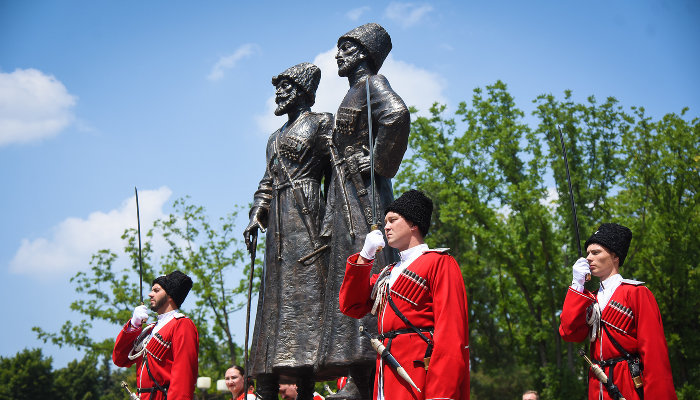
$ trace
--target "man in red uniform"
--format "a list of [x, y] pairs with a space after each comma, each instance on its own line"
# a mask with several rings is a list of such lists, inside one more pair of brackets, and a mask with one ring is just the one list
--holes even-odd
[[[141, 400], [156, 400], [167, 399], [172, 400], [193, 399], [198, 369], [198, 332], [193, 322], [182, 314], [178, 310], [192, 286], [192, 279], [178, 270], [170, 274], [158, 277], [153, 282], [150, 294], [150, 308], [158, 314], [156, 324], [142, 328], [143, 323], [148, 317], [147, 307], [143, 305], [137, 306], [130, 321], [121, 330], [116, 340], [113, 352], [113, 362], [120, 367], [128, 367], [136, 363], [138, 392]], [[146, 337], [141, 348], [134, 348], [134, 343], [143, 331]]]
[[423, 240], [429, 228], [433, 204], [421, 191], [412, 190], [405, 193], [386, 208], [385, 229], [388, 245], [400, 251], [400, 261], [384, 268], [381, 273], [370, 276], [373, 261], [377, 249], [386, 245], [381, 231], [372, 231], [367, 235], [362, 252], [348, 257], [344, 280], [340, 290], [339, 303], [342, 313], [358, 319], [369, 312], [377, 313], [380, 338], [419, 389], [414, 388], [378, 356], [374, 390], [374, 399], [412, 399], [416, 400], [445, 399], [462, 400], [469, 399], [469, 368], [468, 325], [466, 291], [461, 271], [455, 259], [447, 254], [447, 249], [430, 250]]
[[[606, 222], [585, 242], [587, 257], [578, 259], [573, 266], [573, 281], [567, 292], [561, 316], [560, 334], [565, 341], [579, 342], [589, 338], [591, 359], [600, 366], [626, 400], [647, 399], [676, 399], [660, 312], [654, 296], [641, 282], [622, 278], [618, 271], [626, 257], [633, 233], [625, 226]], [[589, 383], [588, 396], [589, 400], [617, 398], [589, 371]], [[600, 278], [601, 285], [596, 294], [584, 289], [585, 276], [589, 273]]]

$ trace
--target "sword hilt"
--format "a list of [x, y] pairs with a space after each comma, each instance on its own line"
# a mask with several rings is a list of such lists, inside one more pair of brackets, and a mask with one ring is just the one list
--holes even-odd
[[[379, 225], [377, 223], [373, 223], [371, 226], [371, 231], [379, 230]], [[382, 251], [383, 247], [384, 246], [378, 246], [376, 250], [377, 252]]]
[[124, 389], [129, 395], [130, 400], [139, 400], [139, 397], [132, 392], [129, 388], [127, 383], [125, 381], [121, 381], [121, 382], [120, 386], [124, 388]]

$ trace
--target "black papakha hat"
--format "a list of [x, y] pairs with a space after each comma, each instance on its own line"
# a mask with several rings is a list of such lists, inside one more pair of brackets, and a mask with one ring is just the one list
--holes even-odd
[[272, 78], [272, 84], [276, 86], [283, 78], [287, 78], [291, 80], [300, 87], [303, 92], [307, 95], [311, 107], [315, 102], [315, 96], [321, 77], [321, 70], [316, 65], [306, 62], [304, 62], [293, 66]]
[[430, 224], [433, 207], [433, 203], [431, 199], [426, 196], [423, 192], [414, 189], [406, 192], [392, 202], [385, 210], [385, 215], [389, 212], [394, 212], [399, 214], [407, 220], [417, 225], [423, 237], [427, 235]]
[[619, 257], [619, 266], [622, 266], [628, 252], [628, 251], [632, 237], [632, 233], [630, 229], [624, 226], [614, 223], [603, 223], [598, 229], [585, 243], [585, 250], [591, 244], [597, 243], [605, 247], [614, 253]]
[[169, 274], [160, 276], [154, 279], [152, 285], [158, 283], [173, 300], [179, 309], [186, 297], [193, 285], [192, 278], [177, 270]]
[[370, 61], [375, 70], [374, 73], [378, 72], [392, 48], [392, 44], [390, 36], [383, 27], [375, 23], [368, 23], [355, 28], [341, 36], [338, 40], [338, 46], [345, 40], [349, 39], [358, 43], [366, 49], [369, 54]]

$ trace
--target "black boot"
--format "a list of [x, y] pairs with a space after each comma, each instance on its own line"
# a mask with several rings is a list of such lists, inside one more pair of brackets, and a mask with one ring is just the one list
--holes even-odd
[[297, 377], [296, 383], [297, 385], [297, 395], [296, 400], [313, 400], [314, 394], [314, 382], [311, 375], [304, 375]]
[[326, 397], [326, 400], [370, 400], [372, 397], [372, 381], [373, 375], [371, 367], [368, 371], [362, 368], [352, 368], [349, 373], [347, 382], [345, 386], [335, 394]]
[[257, 376], [257, 389], [256, 391], [262, 400], [278, 400], [279, 388], [279, 377], [274, 374], [261, 374]]

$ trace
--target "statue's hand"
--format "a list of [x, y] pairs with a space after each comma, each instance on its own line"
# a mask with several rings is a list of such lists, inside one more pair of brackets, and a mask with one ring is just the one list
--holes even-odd
[[257, 244], [251, 241], [251, 236], [257, 236], [258, 230], [262, 232], [266, 231], [263, 222], [266, 214], [264, 210], [258, 207], [253, 210], [250, 221], [248, 225], [245, 229], [243, 233], [245, 241], [246, 246], [250, 253], [253, 249], [251, 248]]
[[362, 155], [357, 158], [359, 171], [363, 172], [364, 173], [368, 173], [370, 172], [371, 164], [370, 156], [368, 155]]

